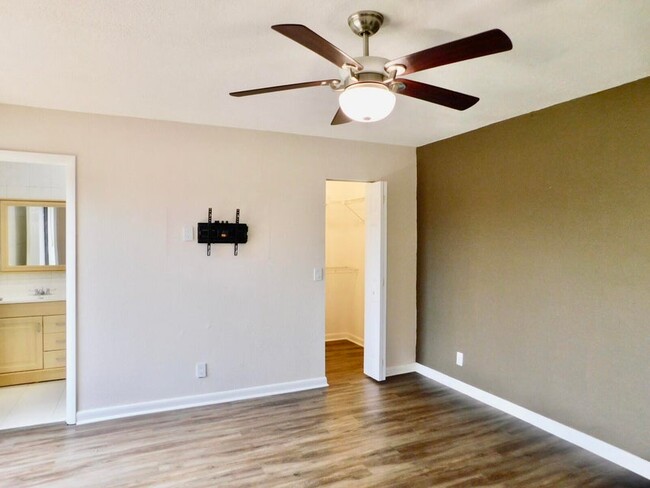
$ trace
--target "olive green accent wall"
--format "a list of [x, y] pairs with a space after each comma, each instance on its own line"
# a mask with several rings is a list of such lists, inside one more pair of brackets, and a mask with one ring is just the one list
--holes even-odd
[[[635, 82], [492, 125], [463, 135], [418, 148], [418, 319], [417, 358], [418, 362], [650, 460], [650, 77]], [[455, 366], [456, 351], [464, 352], [464, 367]]]

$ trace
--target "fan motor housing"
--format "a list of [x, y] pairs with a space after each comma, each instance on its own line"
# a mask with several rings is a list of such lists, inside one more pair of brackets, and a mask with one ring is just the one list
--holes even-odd
[[382, 83], [386, 81], [390, 76], [384, 68], [384, 66], [388, 60], [386, 58], [375, 56], [360, 56], [360, 57], [353, 58], [363, 66], [363, 70], [358, 71], [351, 69], [342, 69], [340, 72], [342, 83], [342, 88], [346, 87], [359, 81], [373, 81]]

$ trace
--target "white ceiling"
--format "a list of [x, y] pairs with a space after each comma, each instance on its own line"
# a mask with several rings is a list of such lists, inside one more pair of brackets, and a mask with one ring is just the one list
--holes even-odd
[[[246, 0], [0, 0], [0, 103], [265, 130], [413, 146], [418, 146], [650, 75], [650, 0], [394, 0], [352, 1], [330, 0]], [[407, 97], [399, 97], [395, 111], [386, 120], [372, 124], [353, 123], [334, 127], [328, 125], [337, 108], [337, 94], [325, 87], [239, 98], [229, 97], [229, 91], [337, 77], [337, 67], [269, 28], [276, 23], [303, 23], [352, 56], [361, 55], [362, 41], [347, 28], [347, 15], [362, 9], [377, 9], [387, 17], [383, 27], [371, 40], [370, 53], [390, 59], [493, 28], [501, 28], [512, 38], [514, 50], [413, 74], [411, 78], [481, 97], [479, 103], [463, 113]]]

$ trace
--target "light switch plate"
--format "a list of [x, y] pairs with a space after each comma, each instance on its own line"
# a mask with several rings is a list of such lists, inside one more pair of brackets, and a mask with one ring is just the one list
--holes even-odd
[[456, 364], [459, 366], [463, 366], [464, 358], [464, 354], [461, 352], [457, 352], [456, 355]]
[[314, 268], [313, 273], [313, 280], [316, 281], [322, 281], [323, 279], [323, 268]]
[[196, 363], [196, 377], [199, 378], [203, 378], [207, 377], [207, 364], [202, 362], [198, 363]]
[[185, 241], [193, 241], [194, 239], [194, 232], [193, 226], [184, 226], [182, 230], [182, 240]]

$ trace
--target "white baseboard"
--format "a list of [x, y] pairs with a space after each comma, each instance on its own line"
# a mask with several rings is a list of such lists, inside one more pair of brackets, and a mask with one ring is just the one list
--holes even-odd
[[424, 376], [522, 420], [541, 429], [587, 450], [597, 455], [644, 477], [650, 480], [650, 462], [631, 453], [563, 424], [546, 417], [492, 394], [425, 366], [416, 362], [415, 371]]
[[386, 376], [388, 377], [415, 372], [418, 365], [417, 363], [406, 364], [402, 365], [387, 367], [386, 372]]
[[242, 400], [327, 387], [328, 383], [325, 377], [309, 379], [220, 392], [189, 396], [172, 398], [160, 400], [79, 411], [76, 416], [78, 425], [114, 419], [202, 406]]
[[327, 333], [325, 338], [326, 342], [336, 341], [343, 340], [347, 340], [347, 333]]
[[364, 346], [364, 339], [352, 334], [348, 333], [330, 333], [326, 335], [326, 342], [343, 340], [347, 340], [362, 347]]

